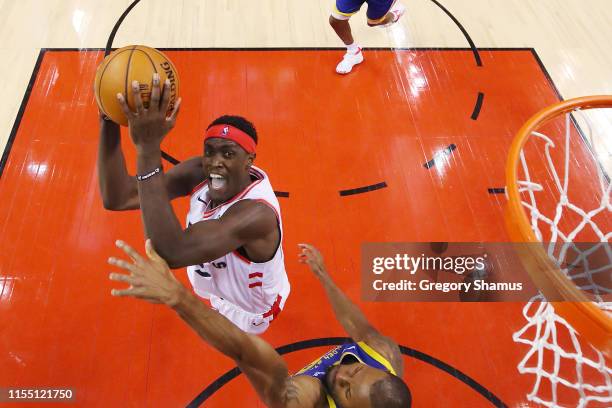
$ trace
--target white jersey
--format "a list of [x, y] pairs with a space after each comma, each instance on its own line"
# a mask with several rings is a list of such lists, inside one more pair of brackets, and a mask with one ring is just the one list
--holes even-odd
[[244, 328], [251, 325], [259, 326], [258, 322], [241, 322], [237, 317], [233, 319], [230, 312], [225, 313], [223, 308], [217, 306], [220, 302], [229, 303], [241, 309], [239, 314], [259, 317], [259, 321], [269, 322], [280, 312], [290, 291], [290, 287], [285, 268], [282, 246], [282, 222], [279, 204], [266, 174], [260, 169], [251, 166], [250, 175], [254, 181], [240, 193], [217, 207], [210, 209], [210, 200], [208, 196], [208, 185], [206, 181], [197, 186], [192, 192], [189, 211], [187, 215], [187, 226], [203, 221], [218, 219], [233, 205], [242, 200], [255, 200], [270, 206], [275, 212], [279, 223], [280, 237], [279, 245], [271, 260], [261, 263], [255, 263], [248, 260], [236, 250], [211, 262], [187, 267], [188, 275], [195, 292], [200, 296], [211, 300], [211, 304], [227, 317], [244, 330], [251, 331]]

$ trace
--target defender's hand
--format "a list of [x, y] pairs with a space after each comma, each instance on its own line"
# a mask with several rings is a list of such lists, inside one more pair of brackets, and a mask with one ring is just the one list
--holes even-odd
[[179, 282], [171, 272], [165, 260], [156, 253], [150, 240], [147, 240], [145, 246], [148, 259], [145, 259], [137, 252], [123, 241], [117, 241], [116, 245], [121, 249], [131, 258], [132, 262], [130, 262], [112, 257], [108, 261], [109, 264], [116, 266], [127, 271], [129, 274], [115, 273], [111, 273], [109, 278], [114, 281], [127, 282], [130, 286], [126, 289], [113, 289], [110, 293], [114, 296], [131, 296], [137, 298], [146, 300], [152, 303], [164, 303], [170, 306], [176, 305], [180, 299], [181, 294], [184, 289], [183, 285]]
[[153, 76], [151, 96], [150, 102], [148, 108], [144, 107], [140, 91], [140, 86], [137, 81], [133, 81], [130, 91], [132, 94], [136, 110], [135, 112], [131, 111], [123, 94], [118, 94], [117, 97], [121, 107], [128, 120], [131, 138], [137, 147], [158, 147], [167, 133], [174, 127], [182, 99], [178, 99], [170, 116], [166, 116], [170, 102], [170, 83], [167, 79], [163, 86], [163, 91], [160, 87], [160, 83], [159, 74], [155, 73]]
[[321, 254], [314, 246], [307, 244], [297, 244], [301, 251], [299, 255], [299, 262], [307, 264], [315, 275], [319, 278], [327, 276], [327, 273], [323, 258]]

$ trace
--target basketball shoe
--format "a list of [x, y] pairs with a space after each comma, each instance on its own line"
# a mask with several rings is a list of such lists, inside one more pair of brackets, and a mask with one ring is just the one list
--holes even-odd
[[358, 48], [356, 52], [352, 53], [348, 51], [347, 52], [336, 68], [336, 72], [339, 74], [347, 74], [352, 71], [354, 66], [361, 63], [364, 59], [363, 54], [361, 48]]
[[398, 1], [396, 1], [389, 11], [393, 16], [393, 19], [389, 22], [385, 24], [377, 26], [380, 27], [388, 27], [396, 23], [402, 16], [405, 12], [406, 11], [405, 6]]

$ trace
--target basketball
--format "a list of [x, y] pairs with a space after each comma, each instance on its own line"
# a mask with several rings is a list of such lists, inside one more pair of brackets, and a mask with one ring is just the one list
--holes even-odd
[[170, 82], [170, 104], [168, 110], [168, 115], [172, 111], [178, 97], [179, 87], [179, 78], [175, 67], [168, 57], [156, 49], [140, 45], [131, 45], [116, 50], [107, 56], [99, 66], [96, 72], [94, 87], [96, 100], [100, 111], [116, 123], [123, 126], [127, 126], [128, 122], [117, 100], [117, 94], [122, 93], [126, 98], [130, 109], [135, 110], [132, 94], [130, 90], [131, 85], [134, 80], [139, 82], [141, 95], [144, 107], [147, 108], [150, 100], [153, 74], [158, 73], [160, 77], [160, 86], [162, 86], [167, 78]]

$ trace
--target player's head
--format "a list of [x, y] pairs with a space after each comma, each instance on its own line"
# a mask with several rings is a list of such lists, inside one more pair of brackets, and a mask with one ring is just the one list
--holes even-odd
[[371, 367], [362, 363], [358, 362], [349, 364], [342, 364], [332, 367], [326, 376], [326, 387], [336, 403], [343, 408], [362, 407], [383, 408], [405, 408], [411, 406], [411, 394], [406, 384], [400, 378], [385, 371]]
[[243, 117], [237, 116], [224, 115], [214, 120], [207, 128], [204, 144], [203, 166], [205, 171], [209, 176], [208, 182], [209, 194], [213, 201], [224, 202], [240, 192], [244, 187], [244, 183], [249, 181], [249, 170], [256, 156], [255, 150], [257, 142], [257, 132], [252, 123]]

